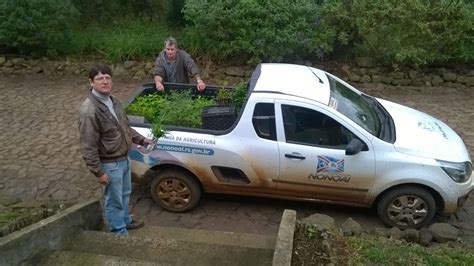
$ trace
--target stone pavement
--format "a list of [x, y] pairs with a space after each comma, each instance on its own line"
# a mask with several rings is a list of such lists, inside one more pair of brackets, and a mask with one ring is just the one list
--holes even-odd
[[[21, 77], [12, 77], [0, 76], [0, 192], [27, 200], [74, 200], [91, 198], [100, 192], [99, 185], [93, 176], [89, 174], [80, 155], [78, 143], [78, 108], [87, 94], [88, 77], [76, 76], [53, 78], [42, 75], [33, 75]], [[122, 98], [130, 93], [137, 84], [122, 84], [117, 81], [115, 94]]]
[[[20, 76], [0, 76], [0, 192], [18, 197], [24, 200], [80, 200], [100, 196], [101, 192], [97, 181], [86, 169], [79, 152], [77, 122], [79, 106], [87, 94], [87, 76], [65, 76], [55, 77], [40, 75]], [[188, 213], [178, 214], [165, 212], [152, 202], [147, 192], [136, 186], [132, 202], [141, 199], [135, 207], [135, 212], [142, 216], [149, 224], [171, 226], [179, 226], [188, 228], [270, 233], [276, 233], [284, 208], [297, 209], [299, 218], [317, 212], [344, 217], [349, 216], [357, 216], [366, 221], [366, 227], [381, 225], [374, 213], [370, 210], [261, 199], [206, 195], [198, 208]], [[421, 87], [385, 87], [378, 85], [366, 84], [360, 88], [369, 94], [416, 108], [433, 115], [444, 121], [462, 136], [472, 155], [474, 151], [474, 88], [461, 89]], [[453, 223], [457, 223], [474, 235], [474, 200], [471, 199], [466, 208], [451, 219]], [[123, 100], [138, 86], [147, 80], [138, 81], [114, 79], [114, 94]]]

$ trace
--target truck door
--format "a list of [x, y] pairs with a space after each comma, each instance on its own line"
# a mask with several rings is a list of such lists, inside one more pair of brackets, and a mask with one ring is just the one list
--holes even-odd
[[246, 106], [239, 123], [233, 131], [229, 134], [216, 137], [219, 142], [214, 148], [215, 154], [210, 159], [210, 169], [213, 173], [215, 177], [206, 188], [209, 191], [222, 193], [227, 192], [249, 194], [274, 194], [277, 190], [277, 183], [279, 168], [279, 158], [275, 119], [275, 105], [273, 99], [250, 99]]
[[[279, 115], [277, 126], [279, 150], [280, 154], [280, 173], [278, 183], [278, 189], [280, 193], [296, 196], [332, 201], [341, 201], [356, 204], [364, 204], [367, 199], [367, 192], [372, 187], [375, 169], [374, 152], [370, 142], [363, 136], [355, 134], [333, 117], [314, 106], [302, 104], [294, 105], [290, 103], [282, 102], [276, 104]], [[358, 138], [366, 145], [366, 149], [354, 155], [345, 155], [345, 150], [348, 144], [353, 138]]]

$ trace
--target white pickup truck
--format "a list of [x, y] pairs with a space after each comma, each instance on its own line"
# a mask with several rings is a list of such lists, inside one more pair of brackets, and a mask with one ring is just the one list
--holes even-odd
[[[455, 212], [463, 206], [474, 187], [471, 158], [461, 138], [443, 122], [429, 115], [398, 104], [366, 95], [330, 73], [311, 67], [287, 64], [260, 64], [254, 71], [248, 84], [248, 93], [243, 108], [229, 128], [220, 130], [170, 127], [151, 150], [134, 146], [130, 151], [134, 179], [151, 183], [151, 191], [154, 201], [166, 210], [180, 212], [192, 209], [197, 205], [202, 193], [224, 193], [323, 202], [364, 207], [375, 206], [382, 221], [388, 225], [403, 228], [420, 228], [430, 223], [436, 212], [447, 214]], [[152, 137], [149, 124], [132, 122], [132, 127], [145, 136]], [[153, 88], [144, 86], [134, 96], [155, 92]]]

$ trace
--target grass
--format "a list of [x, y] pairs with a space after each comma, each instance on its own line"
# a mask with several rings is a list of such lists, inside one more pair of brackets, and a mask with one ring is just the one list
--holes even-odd
[[474, 254], [471, 247], [458, 243], [451, 243], [439, 244], [429, 247], [424, 247], [417, 244], [408, 243], [404, 241], [394, 241], [369, 235], [348, 238], [349, 245], [354, 250], [356, 255], [353, 259], [354, 264], [374, 264], [397, 265], [474, 265]]
[[[364, 234], [359, 236], [343, 237], [338, 233], [334, 231], [322, 232], [313, 226], [297, 223], [295, 230], [292, 265], [322, 265], [330, 263], [337, 265], [457, 265], [474, 265], [474, 252], [472, 252], [473, 247], [466, 244], [454, 242], [439, 244], [434, 244], [429, 247], [424, 247], [417, 244], [409, 243], [403, 240], [392, 240], [387, 238]], [[329, 250], [322, 245], [323, 239], [329, 242]]]
[[2, 212], [0, 212], [0, 227], [4, 226], [5, 225], [14, 220], [15, 220], [16, 216], [14, 213], [6, 211]]
[[132, 59], [136, 59], [152, 57], [158, 54], [163, 48], [163, 42], [168, 35], [179, 34], [179, 30], [175, 29], [171, 29], [163, 22], [139, 20], [128, 20], [124, 19], [123, 21], [114, 21], [107, 25], [102, 25], [96, 24], [81, 28], [76, 29], [73, 34], [71, 44], [71, 55], [78, 57], [88, 57], [92, 55], [100, 54], [110, 61], [115, 62]]

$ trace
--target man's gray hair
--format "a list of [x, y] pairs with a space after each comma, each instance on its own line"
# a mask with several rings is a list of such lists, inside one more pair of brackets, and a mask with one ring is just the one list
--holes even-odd
[[178, 46], [177, 42], [175, 38], [170, 36], [171, 37], [166, 38], [165, 43], [164, 41], [165, 49], [167, 45], [174, 45], [177, 49], [178, 47]]

